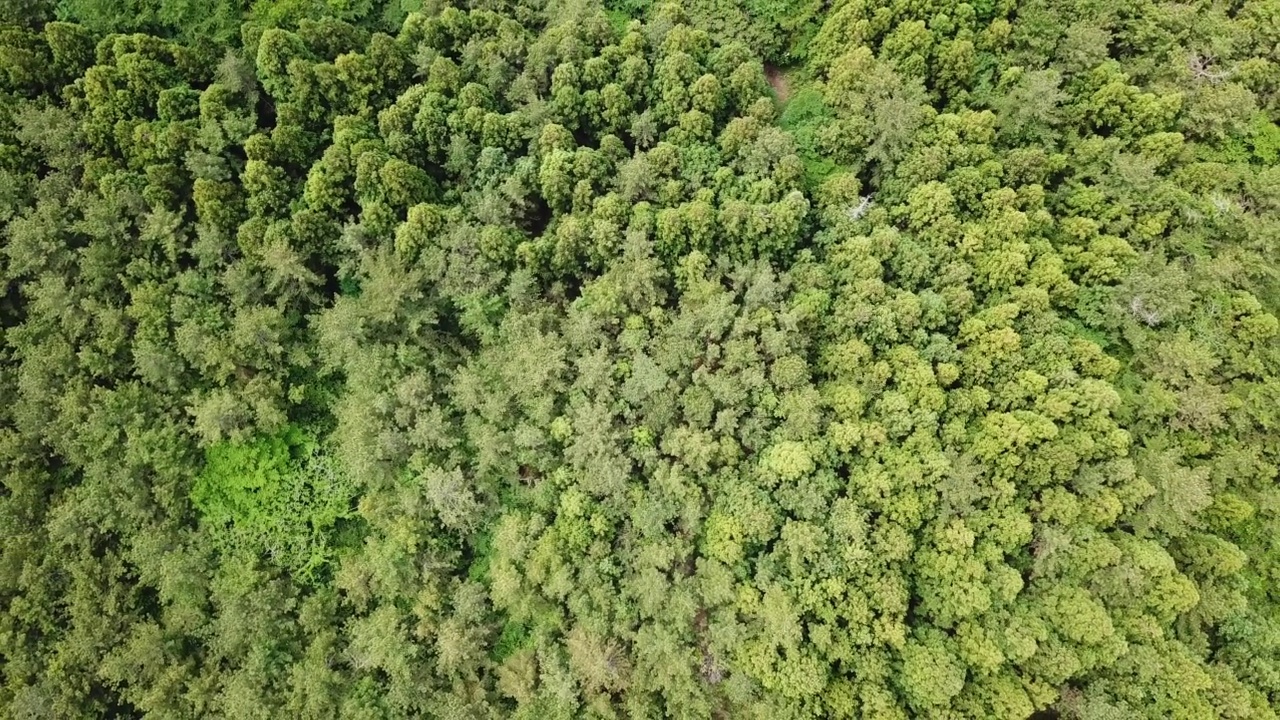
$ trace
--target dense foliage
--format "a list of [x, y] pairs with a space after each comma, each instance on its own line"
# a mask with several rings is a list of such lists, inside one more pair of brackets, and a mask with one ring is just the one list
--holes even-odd
[[1280, 688], [1280, 3], [1135, 0], [693, 2], [478, 0], [469, 4], [327, 0], [0, 0], [0, 714], [6, 717], [593, 718], [1276, 718]]

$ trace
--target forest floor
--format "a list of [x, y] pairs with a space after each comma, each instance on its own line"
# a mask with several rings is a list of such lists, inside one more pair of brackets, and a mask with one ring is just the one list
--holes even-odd
[[785, 103], [789, 98], [791, 92], [789, 80], [784, 70], [772, 65], [765, 64], [765, 73], [768, 82], [773, 89], [779, 103]]

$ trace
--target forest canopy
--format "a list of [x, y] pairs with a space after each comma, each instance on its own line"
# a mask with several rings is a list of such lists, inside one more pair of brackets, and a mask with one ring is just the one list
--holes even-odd
[[759, 718], [1165, 720], [1277, 718], [1280, 682], [1280, 1], [910, 0], [0, 0], [0, 716], [16, 718]]

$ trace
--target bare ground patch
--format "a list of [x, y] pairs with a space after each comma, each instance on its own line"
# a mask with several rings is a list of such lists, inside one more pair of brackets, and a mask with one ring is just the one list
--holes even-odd
[[791, 91], [790, 84], [785, 72], [776, 66], [765, 64], [765, 71], [766, 79], [775, 92], [779, 103], [785, 103], [789, 98]]

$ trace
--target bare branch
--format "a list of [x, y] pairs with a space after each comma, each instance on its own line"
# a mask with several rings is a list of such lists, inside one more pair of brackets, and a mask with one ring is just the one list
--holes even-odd
[[1215, 57], [1193, 53], [1188, 57], [1188, 65], [1196, 79], [1203, 80], [1216, 84], [1228, 78], [1233, 74], [1233, 70], [1222, 70], [1214, 68]]
[[1136, 295], [1131, 300], [1129, 308], [1134, 317], [1145, 324], [1150, 327], [1155, 327], [1161, 322], [1161, 318], [1158, 312], [1152, 309], [1148, 308], [1143, 298]]
[[872, 204], [872, 196], [861, 196], [859, 205], [848, 208], [848, 215], [851, 220], [857, 220], [864, 216]]

